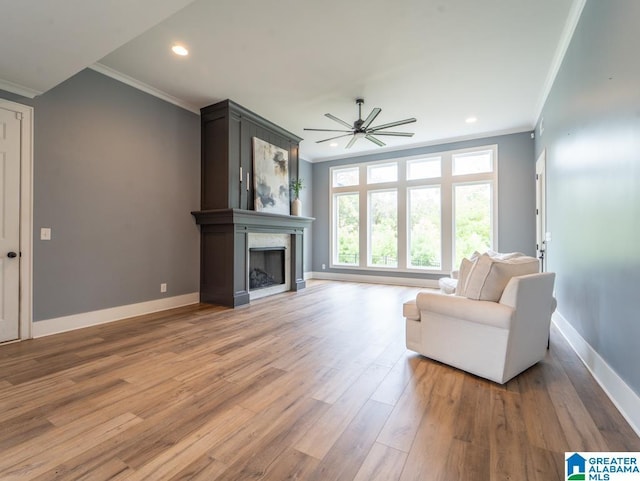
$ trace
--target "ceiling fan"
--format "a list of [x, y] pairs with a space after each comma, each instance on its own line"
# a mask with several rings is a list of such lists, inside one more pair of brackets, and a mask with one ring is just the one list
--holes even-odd
[[392, 136], [411, 137], [415, 133], [389, 131], [385, 131], [385, 129], [411, 123], [416, 122], [416, 118], [411, 118], [371, 127], [370, 126], [382, 110], [379, 108], [374, 108], [366, 119], [362, 120], [361, 108], [364, 103], [364, 98], [357, 98], [356, 103], [358, 106], [358, 119], [353, 124], [353, 126], [329, 113], [326, 113], [325, 116], [348, 128], [349, 130], [323, 129], [303, 128], [308, 131], [331, 132], [340, 132], [344, 134], [318, 141], [315, 143], [322, 143], [344, 137], [352, 136], [345, 148], [350, 148], [359, 138], [364, 138], [381, 147], [387, 145], [374, 136]]

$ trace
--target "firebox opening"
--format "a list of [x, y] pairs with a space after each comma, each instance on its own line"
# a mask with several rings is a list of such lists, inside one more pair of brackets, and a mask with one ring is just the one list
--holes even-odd
[[270, 287], [276, 285], [280, 285], [285, 283], [285, 247], [259, 247], [259, 248], [249, 248], [249, 290], [255, 290]]

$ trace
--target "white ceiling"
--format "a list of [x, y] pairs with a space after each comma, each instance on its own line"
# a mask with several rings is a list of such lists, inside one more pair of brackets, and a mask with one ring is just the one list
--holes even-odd
[[[147, 85], [145, 89], [162, 92], [176, 103], [197, 112], [199, 108], [229, 98], [305, 139], [300, 145], [300, 157], [314, 161], [381, 150], [367, 139], [360, 139], [350, 150], [343, 149], [349, 139], [340, 139], [338, 148], [314, 142], [332, 135], [303, 131], [304, 127], [340, 129], [340, 125], [323, 116], [327, 111], [350, 123], [357, 119], [356, 97], [364, 96], [363, 118], [374, 107], [383, 108], [374, 125], [412, 117], [419, 121], [392, 130], [416, 132], [413, 138], [379, 137], [392, 149], [465, 138], [532, 129], [584, 0], [322, 0], [55, 0], [0, 0], [0, 88], [28, 95], [44, 92], [86, 67], [98, 62], [97, 70]], [[176, 57], [169, 48], [178, 41], [191, 50], [187, 58]], [[479, 119], [475, 124], [464, 123], [472, 115]]]

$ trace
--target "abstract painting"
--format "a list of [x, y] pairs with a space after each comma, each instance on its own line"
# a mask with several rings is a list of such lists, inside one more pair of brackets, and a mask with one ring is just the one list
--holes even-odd
[[288, 151], [253, 136], [254, 190], [254, 207], [255, 211], [290, 215], [288, 160]]

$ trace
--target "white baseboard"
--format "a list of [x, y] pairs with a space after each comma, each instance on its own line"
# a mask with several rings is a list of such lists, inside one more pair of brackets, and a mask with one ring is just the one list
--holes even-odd
[[431, 288], [439, 288], [438, 281], [433, 279], [426, 279], [384, 276], [363, 275], [355, 274], [348, 274], [332, 272], [310, 272], [310, 278], [315, 279], [357, 282], [378, 284], [395, 285]]
[[640, 437], [640, 398], [587, 342], [580, 334], [557, 310], [552, 317], [553, 322], [614, 404], [636, 433]]
[[127, 318], [151, 313], [188, 305], [199, 303], [199, 293], [197, 292], [178, 296], [100, 310], [34, 322], [32, 324], [32, 337], [37, 338], [82, 328], [120, 320]]

